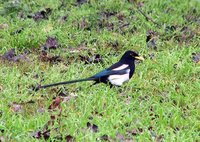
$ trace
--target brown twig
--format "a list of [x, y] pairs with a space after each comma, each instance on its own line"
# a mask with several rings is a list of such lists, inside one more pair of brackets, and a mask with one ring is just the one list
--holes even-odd
[[161, 25], [153, 20], [153, 19], [148, 16], [139, 8], [138, 7], [136, 3], [134, 1], [134, 5], [135, 5], [138, 12], [144, 16], [147, 21], [150, 21], [154, 24], [159, 27], [161, 27]]

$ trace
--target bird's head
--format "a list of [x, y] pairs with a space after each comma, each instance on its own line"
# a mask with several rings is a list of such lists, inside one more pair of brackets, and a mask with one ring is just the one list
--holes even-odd
[[142, 60], [143, 62], [144, 58], [143, 57], [138, 55], [136, 52], [129, 50], [125, 52], [122, 57], [121, 60]]

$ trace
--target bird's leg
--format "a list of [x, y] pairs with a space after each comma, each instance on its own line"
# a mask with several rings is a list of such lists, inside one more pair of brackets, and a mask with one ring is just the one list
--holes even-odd
[[113, 88], [113, 86], [110, 82], [109, 84], [110, 88]]
[[123, 93], [125, 91], [121, 88], [119, 87], [121, 86], [115, 86], [116, 89], [118, 93]]
[[100, 82], [95, 81], [94, 83], [89, 86], [90, 87], [91, 87], [99, 83]]

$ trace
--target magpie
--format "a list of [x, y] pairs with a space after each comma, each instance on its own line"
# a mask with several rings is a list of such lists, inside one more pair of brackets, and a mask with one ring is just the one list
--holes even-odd
[[78, 82], [89, 81], [94, 81], [94, 84], [103, 83], [108, 84], [111, 86], [109, 87], [116, 86], [120, 86], [125, 82], [127, 81], [132, 77], [135, 70], [135, 60], [144, 60], [144, 58], [138, 55], [136, 52], [128, 50], [129, 51], [126, 51], [118, 62], [112, 65], [106, 69], [90, 77], [82, 79], [68, 81], [51, 84], [40, 86], [38, 86], [36, 90], [39, 90], [40, 88], [44, 88], [61, 85], [74, 83]]

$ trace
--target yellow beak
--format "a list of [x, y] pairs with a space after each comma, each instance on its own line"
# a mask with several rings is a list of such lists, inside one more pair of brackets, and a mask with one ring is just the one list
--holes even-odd
[[144, 61], [144, 58], [141, 56], [136, 56], [135, 59]]

